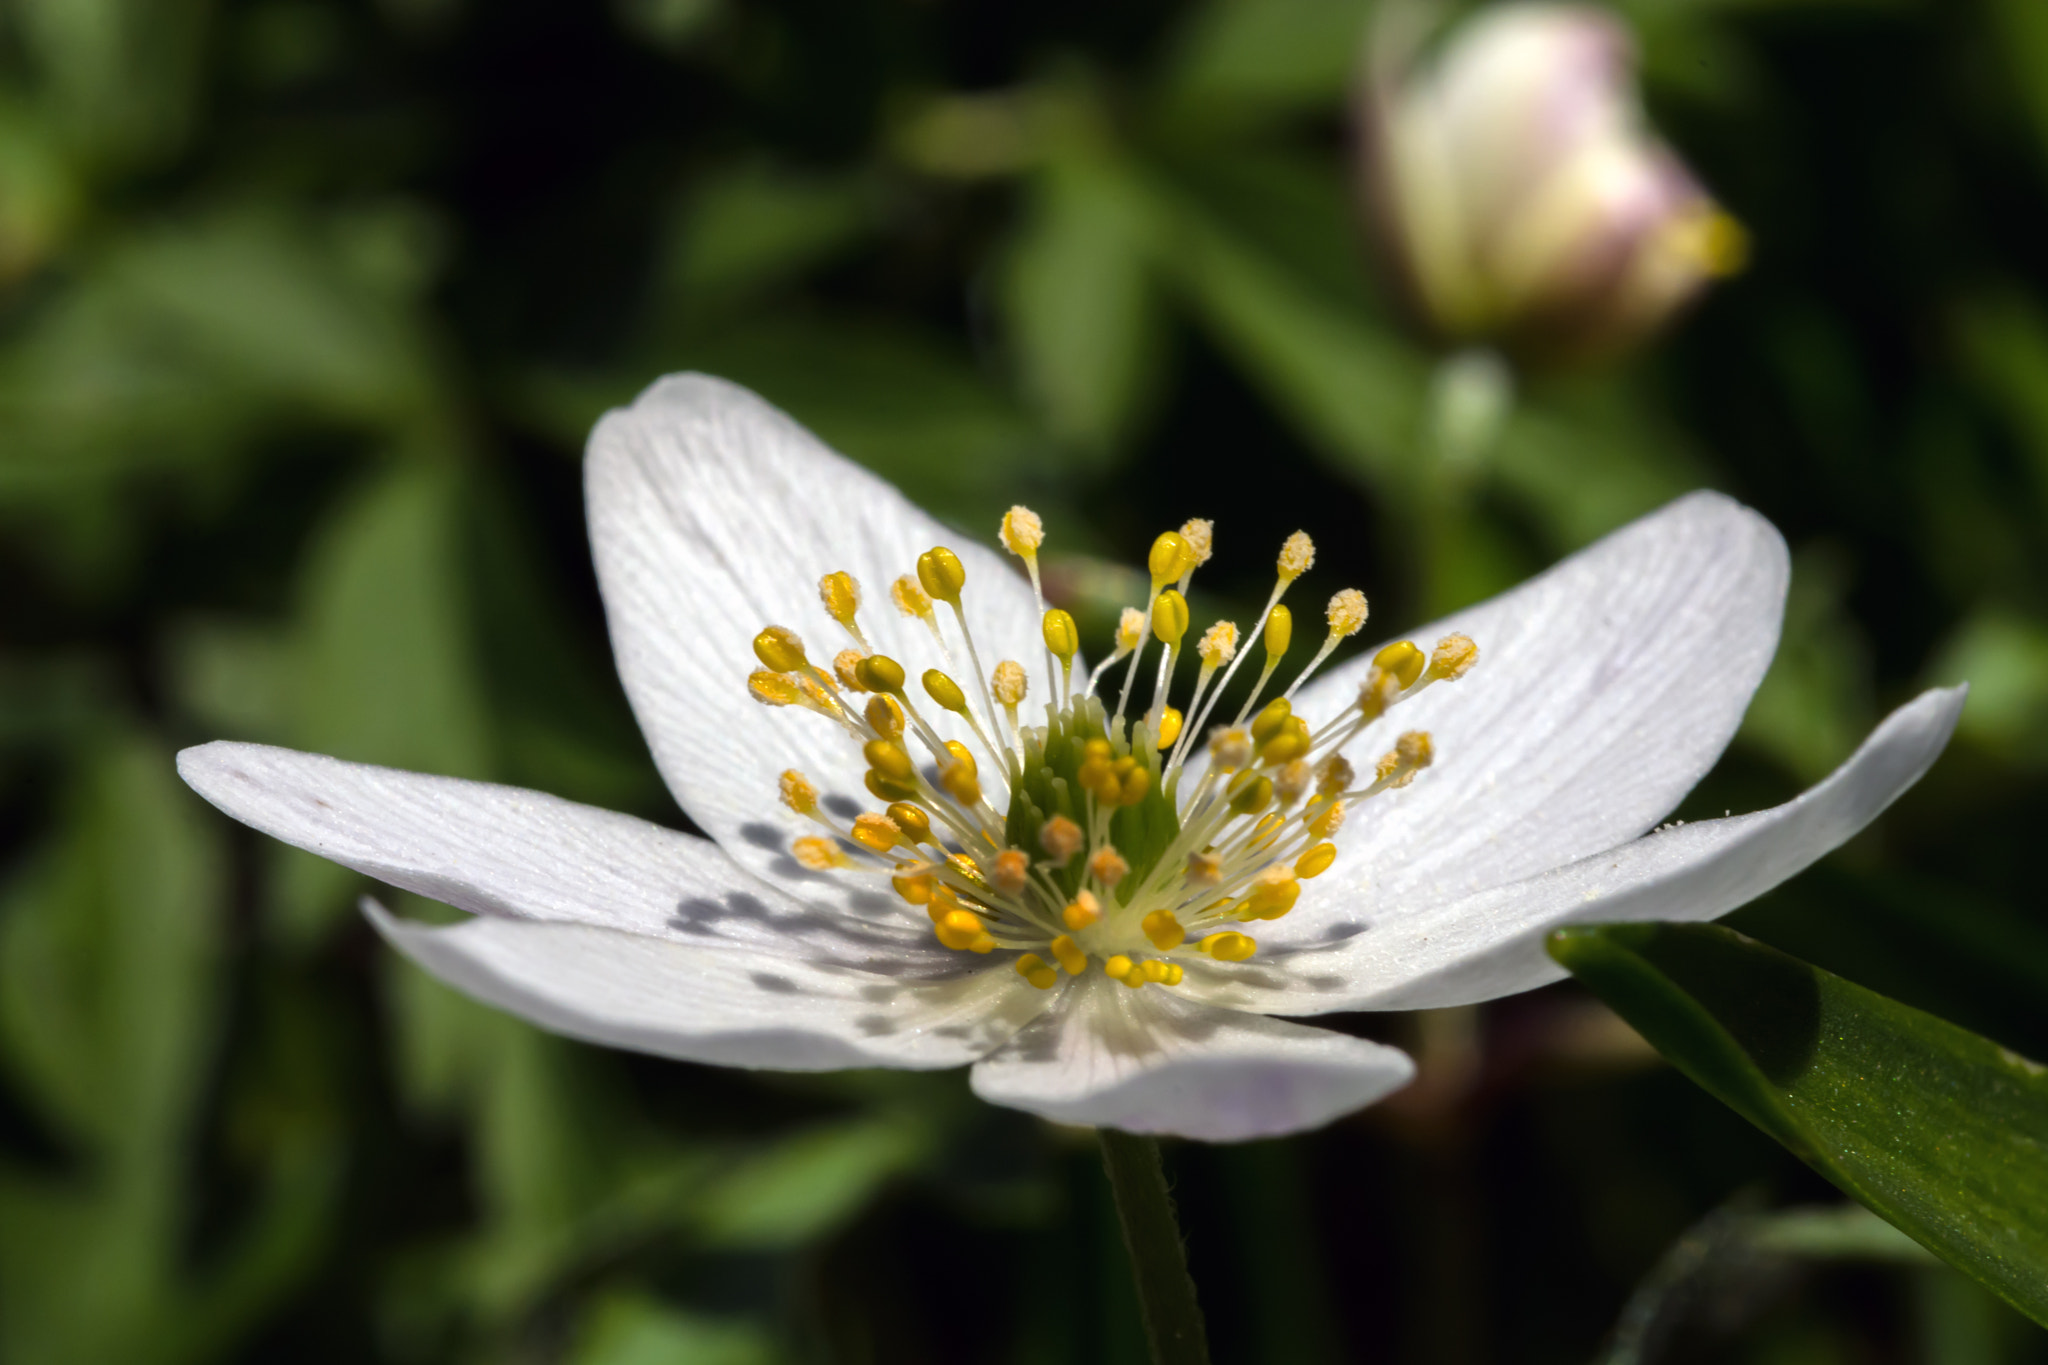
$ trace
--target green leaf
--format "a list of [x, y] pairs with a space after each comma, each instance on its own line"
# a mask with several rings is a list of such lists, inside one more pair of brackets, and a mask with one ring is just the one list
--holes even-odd
[[1876, 994], [1717, 925], [1635, 924], [1573, 927], [1552, 934], [1548, 950], [1684, 1072], [1861, 1202], [2043, 1324], [2048, 1324], [2048, 1087], [2048, 1070], [1961, 1028]]

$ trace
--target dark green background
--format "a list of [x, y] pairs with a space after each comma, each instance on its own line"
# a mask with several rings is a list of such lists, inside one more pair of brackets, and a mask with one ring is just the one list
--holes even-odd
[[[1724, 487], [1784, 529], [1797, 565], [1784, 647], [1734, 750], [1682, 813], [1709, 816], [1781, 800], [1840, 760], [1883, 710], [1931, 682], [1974, 682], [1958, 744], [1875, 832], [1737, 918], [1751, 934], [2038, 1057], [2048, 1056], [2048, 930], [2038, 886], [2048, 755], [2048, 8], [2038, 0], [1639, 0], [1648, 94], [1658, 121], [1756, 239], [1755, 262], [1651, 350], [1616, 368], [1538, 376], [1485, 466], [1451, 481], [1419, 452], [1431, 355], [1389, 305], [1353, 209], [1343, 105], [1366, 8], [1353, 0], [1084, 4], [943, 0], [383, 0], [0, 0], [0, 997], [0, 1361], [1126, 1362], [1142, 1347], [1091, 1145], [971, 1099], [960, 1074], [769, 1077], [654, 1062], [565, 1044], [454, 997], [393, 958], [350, 910], [356, 879], [231, 826], [174, 780], [176, 747], [229, 736], [526, 785], [675, 822], [613, 678], [581, 526], [577, 450], [593, 416], [665, 370], [696, 366], [743, 380], [976, 536], [1018, 499], [1047, 516], [1058, 583], [1098, 642], [1150, 535], [1193, 514], [1220, 518], [1195, 618], [1256, 603], [1281, 536], [1306, 526], [1323, 551], [1304, 600], [1358, 584], [1388, 628], [1497, 589], [1690, 486]], [[1709, 1212], [1833, 1201], [1829, 1188], [1567, 986], [1461, 1016], [1338, 1021], [1424, 1050], [1425, 1082], [1395, 1102], [1290, 1142], [1169, 1151], [1222, 1361], [1588, 1362], [1672, 1242]], [[1945, 1269], [1769, 1253], [1724, 1231], [1707, 1225], [1719, 1269], [1658, 1302], [1682, 1329], [1640, 1360], [1970, 1364], [2044, 1360], [2042, 1337]]]

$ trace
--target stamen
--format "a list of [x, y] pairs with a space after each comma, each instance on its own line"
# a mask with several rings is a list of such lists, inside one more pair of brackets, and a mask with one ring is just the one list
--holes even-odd
[[1343, 640], [1355, 635], [1363, 628], [1369, 614], [1367, 601], [1363, 594], [1355, 589], [1343, 589], [1330, 599], [1326, 611], [1329, 633], [1321, 647], [1284, 695], [1291, 697], [1307, 681]]
[[1090, 859], [1087, 866], [1088, 873], [1107, 889], [1113, 891], [1129, 872], [1130, 865], [1113, 846], [1103, 845]]
[[1054, 864], [1064, 867], [1084, 845], [1085, 836], [1078, 824], [1062, 815], [1053, 815], [1040, 829], [1039, 840], [1042, 847]]
[[801, 772], [790, 768], [782, 773], [779, 782], [779, 794], [784, 804], [796, 813], [807, 816], [811, 815], [817, 810], [818, 790]]
[[807, 662], [804, 646], [799, 636], [792, 630], [779, 626], [768, 626], [758, 633], [753, 642], [754, 653], [765, 668], [776, 673], [790, 673], [803, 669]]
[[857, 580], [843, 570], [823, 576], [819, 585], [820, 598], [828, 613], [865, 648], [866, 641], [856, 622], [856, 615], [862, 598]]

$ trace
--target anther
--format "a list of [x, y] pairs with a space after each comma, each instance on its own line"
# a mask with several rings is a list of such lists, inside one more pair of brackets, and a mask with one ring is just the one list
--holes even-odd
[[919, 556], [916, 567], [919, 584], [930, 598], [958, 607], [965, 578], [964, 568], [955, 553], [948, 548], [942, 546], [931, 549]]
[[1042, 625], [1043, 640], [1048, 650], [1064, 664], [1070, 663], [1079, 648], [1078, 630], [1073, 617], [1065, 610], [1054, 608], [1045, 612]]
[[834, 658], [833, 671], [841, 686], [852, 692], [863, 692], [868, 690], [861, 682], [858, 675], [858, 665], [865, 656], [859, 649], [849, 648], [840, 651]]
[[891, 877], [892, 887], [901, 898], [911, 905], [924, 905], [932, 899], [936, 880], [928, 873], [907, 874]]
[[988, 949], [976, 947], [978, 943], [988, 938], [983, 922], [975, 913], [965, 909], [956, 909], [948, 912], [935, 926], [936, 935], [944, 946], [950, 949], [984, 952]]
[[856, 843], [876, 853], [888, 853], [902, 841], [902, 832], [893, 820], [887, 816], [873, 813], [862, 813], [855, 818], [851, 836]]
[[1284, 764], [1273, 776], [1276, 796], [1283, 808], [1291, 807], [1304, 796], [1314, 780], [1314, 770], [1305, 758], [1296, 758]]
[[1253, 720], [1251, 727], [1251, 738], [1254, 744], [1263, 745], [1281, 732], [1291, 717], [1291, 703], [1285, 698], [1275, 698], [1266, 705]]
[[1087, 871], [1106, 888], [1112, 890], [1128, 873], [1130, 868], [1128, 863], [1113, 846], [1103, 845], [1088, 859]]
[[1367, 600], [1361, 591], [1346, 588], [1333, 595], [1325, 612], [1331, 634], [1338, 638], [1348, 638], [1358, 633], [1367, 621], [1369, 613]]
[[990, 885], [1003, 896], [1016, 897], [1022, 892], [1027, 884], [1030, 860], [1020, 849], [1006, 849], [994, 857], [984, 870]]
[[1092, 893], [1084, 890], [1077, 894], [1076, 898], [1065, 907], [1062, 913], [1062, 921], [1070, 931], [1081, 932], [1099, 921], [1101, 917], [1100, 901]]
[[1238, 628], [1233, 622], [1219, 620], [1205, 631], [1197, 647], [1198, 657], [1205, 668], [1213, 670], [1228, 664], [1235, 656], [1238, 644]]
[[940, 772], [940, 782], [947, 792], [964, 805], [975, 806], [981, 801], [981, 792], [975, 760], [964, 744], [958, 741], [947, 741], [945, 746], [952, 761], [943, 765]]
[[1228, 807], [1234, 814], [1247, 815], [1259, 813], [1271, 802], [1273, 794], [1273, 784], [1267, 776], [1246, 772], [1231, 784], [1234, 789]]
[[1281, 918], [1292, 909], [1300, 894], [1299, 883], [1289, 869], [1276, 867], [1267, 869], [1254, 882], [1239, 912], [1243, 919], [1271, 920]]
[[1404, 767], [1416, 769], [1427, 768], [1433, 761], [1433, 743], [1430, 733], [1423, 731], [1409, 731], [1402, 734], [1396, 739], [1395, 752]]
[[844, 627], [852, 630], [861, 599], [858, 582], [843, 570], [822, 576], [819, 585], [820, 598], [829, 615]]
[[1165, 585], [1176, 581], [1193, 568], [1196, 561], [1192, 548], [1179, 533], [1168, 531], [1156, 538], [1148, 555], [1148, 568], [1151, 574], [1152, 590], [1155, 594]]
[[867, 703], [864, 714], [868, 723], [878, 734], [891, 739], [899, 739], [905, 728], [904, 714], [899, 704], [891, 697], [884, 695], [874, 697]]
[[803, 643], [795, 632], [785, 627], [769, 626], [759, 632], [753, 642], [754, 652], [764, 667], [776, 673], [793, 672], [804, 667], [807, 661]]
[[786, 706], [798, 704], [805, 700], [805, 694], [795, 679], [781, 673], [760, 669], [752, 672], [748, 679], [749, 694], [759, 703], [771, 706]]
[[1063, 815], [1056, 814], [1046, 821], [1039, 831], [1039, 843], [1054, 864], [1064, 866], [1085, 843], [1085, 834], [1076, 822]]
[[1016, 972], [1038, 990], [1049, 990], [1057, 983], [1058, 975], [1055, 969], [1035, 954], [1024, 954], [1014, 964]]
[[1068, 974], [1078, 976], [1087, 969], [1088, 956], [1070, 935], [1061, 935], [1051, 940], [1050, 950], [1061, 966]]
[[895, 740], [876, 739], [866, 742], [863, 747], [863, 754], [872, 770], [894, 781], [907, 782], [914, 777], [915, 767], [906, 750]]
[[1028, 680], [1023, 666], [1014, 660], [1003, 660], [996, 665], [992, 677], [992, 689], [995, 700], [1004, 707], [1013, 709], [1024, 701], [1028, 688]]
[[1291, 642], [1292, 622], [1291, 611], [1283, 605], [1275, 605], [1269, 613], [1263, 634], [1263, 644], [1270, 666], [1286, 653]]
[[1147, 938], [1160, 951], [1170, 951], [1179, 946], [1186, 939], [1186, 931], [1171, 911], [1162, 909], [1150, 912], [1142, 919], [1140, 927]]
[[1295, 861], [1293, 867], [1295, 876], [1302, 879], [1311, 879], [1328, 870], [1336, 858], [1336, 849], [1333, 843], [1323, 842], [1315, 845], [1302, 853]]
[[1120, 656], [1128, 653], [1137, 648], [1144, 634], [1147, 617], [1141, 609], [1127, 606], [1121, 611], [1115, 639], [1116, 653]]
[[1042, 520], [1036, 513], [1021, 505], [1013, 505], [1003, 516], [998, 536], [1005, 549], [1025, 561], [1033, 559], [1044, 540], [1044, 530]]
[[1422, 673], [1428, 661], [1420, 649], [1410, 641], [1399, 641], [1386, 646], [1376, 653], [1372, 661], [1372, 666], [1393, 678], [1402, 690], [1411, 686]]
[[1312, 539], [1303, 531], [1297, 531], [1287, 538], [1278, 556], [1277, 567], [1279, 579], [1283, 585], [1289, 585], [1314, 565], [1315, 549]]
[[1193, 556], [1190, 568], [1199, 567], [1209, 561], [1213, 552], [1213, 522], [1207, 519], [1191, 518], [1180, 527], [1179, 534], [1186, 543]]
[[1350, 789], [1355, 781], [1355, 772], [1351, 763], [1339, 753], [1324, 761], [1317, 769], [1316, 786], [1318, 793], [1325, 798], [1333, 798]]
[[901, 830], [906, 844], [912, 845], [933, 843], [929, 818], [923, 809], [906, 801], [892, 803], [887, 809], [887, 814]]
[[872, 654], [861, 660], [856, 667], [856, 675], [863, 686], [869, 691], [888, 694], [901, 694], [907, 676], [901, 664], [886, 655]]
[[1430, 660], [1428, 671], [1433, 678], [1450, 681], [1461, 677], [1473, 667], [1478, 657], [1478, 647], [1470, 637], [1460, 633], [1444, 637], [1437, 644]]
[[1183, 712], [1170, 706], [1163, 709], [1159, 721], [1156, 745], [1162, 752], [1169, 749], [1178, 738], [1184, 722]]
[[914, 619], [929, 618], [932, 610], [930, 598], [915, 579], [904, 574], [895, 580], [891, 588], [892, 602], [903, 616]]
[[1152, 631], [1169, 646], [1178, 646], [1189, 625], [1189, 611], [1185, 598], [1178, 590], [1169, 588], [1159, 594], [1152, 607]]
[[831, 840], [815, 836], [808, 836], [792, 841], [791, 852], [796, 861], [807, 870], [821, 872], [850, 865], [848, 858]]
[[1340, 800], [1331, 800], [1328, 805], [1307, 820], [1306, 827], [1311, 835], [1320, 839], [1328, 839], [1342, 826], [1345, 816], [1345, 803]]
[[1256, 951], [1256, 941], [1249, 936], [1235, 931], [1225, 931], [1205, 936], [1198, 944], [1200, 951], [1220, 961], [1238, 962], [1249, 959]]
[[965, 715], [967, 710], [967, 702], [963, 690], [944, 671], [934, 668], [923, 673], [922, 682], [929, 697], [945, 710]]
[[1211, 851], [1197, 851], [1189, 853], [1183, 874], [1184, 882], [1195, 887], [1208, 887], [1218, 885], [1222, 879], [1222, 859]]
[[817, 810], [818, 790], [799, 770], [791, 769], [783, 771], [779, 780], [779, 791], [782, 802], [789, 808], [799, 814], [809, 816]]
[[1209, 746], [1212, 761], [1219, 771], [1234, 771], [1243, 767], [1250, 762], [1253, 755], [1253, 746], [1249, 736], [1244, 730], [1232, 728], [1216, 731], [1211, 739]]
[[1131, 971], [1133, 966], [1132, 960], [1128, 955], [1116, 954], [1105, 959], [1103, 966], [1105, 974], [1114, 980], [1124, 980]]

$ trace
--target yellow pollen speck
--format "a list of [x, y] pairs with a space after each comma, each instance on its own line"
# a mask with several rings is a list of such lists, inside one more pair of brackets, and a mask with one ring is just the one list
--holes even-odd
[[1291, 611], [1283, 605], [1276, 605], [1269, 614], [1263, 633], [1263, 644], [1269, 660], [1276, 660], [1285, 654], [1291, 642], [1292, 620]]
[[1236, 654], [1238, 644], [1238, 629], [1234, 622], [1218, 621], [1205, 631], [1197, 647], [1198, 656], [1205, 667], [1213, 669], [1229, 664]]
[[1344, 589], [1333, 595], [1328, 604], [1326, 613], [1329, 627], [1333, 635], [1347, 638], [1357, 633], [1365, 624], [1369, 614], [1367, 600], [1363, 593], [1355, 589]]
[[822, 576], [819, 586], [820, 598], [828, 613], [843, 626], [852, 627], [861, 599], [858, 581], [843, 570]]
[[752, 643], [756, 656], [764, 667], [778, 673], [794, 672], [806, 664], [805, 650], [800, 637], [792, 630], [779, 626], [768, 626], [759, 632]]
[[1039, 830], [1039, 843], [1055, 864], [1064, 865], [1085, 843], [1085, 835], [1077, 823], [1063, 815], [1054, 815]]
[[1057, 983], [1058, 975], [1054, 969], [1036, 954], [1025, 954], [1015, 962], [1015, 970], [1032, 986], [1040, 990], [1049, 990]]
[[1045, 539], [1042, 520], [1036, 513], [1021, 505], [1013, 505], [1002, 517], [999, 535], [1002, 544], [1010, 553], [1026, 560], [1033, 558]]
[[1433, 677], [1447, 681], [1459, 679], [1476, 664], [1479, 652], [1477, 645], [1469, 636], [1460, 633], [1443, 637], [1437, 644], [1431, 658], [1428, 671]]
[[1301, 854], [1294, 863], [1294, 873], [1300, 879], [1311, 879], [1326, 871], [1334, 862], [1337, 850], [1329, 841], [1315, 845]]
[[1184, 880], [1191, 886], [1204, 887], [1217, 885], [1222, 880], [1222, 862], [1219, 856], [1209, 850], [1189, 853], [1183, 875]]
[[895, 580], [891, 588], [891, 599], [901, 614], [909, 618], [925, 618], [932, 612], [931, 599], [911, 576], [904, 575]]
[[1105, 888], [1112, 889], [1129, 873], [1129, 864], [1113, 846], [1105, 845], [1096, 851], [1088, 861], [1087, 867], [1089, 874], [1101, 882]]
[[1147, 914], [1141, 922], [1141, 930], [1159, 951], [1171, 951], [1185, 941], [1186, 931], [1171, 911], [1161, 909]]
[[1022, 665], [1014, 660], [1003, 660], [996, 665], [992, 675], [992, 692], [996, 702], [1006, 707], [1016, 707], [1024, 701], [1028, 688], [1027, 675]]
[[1006, 849], [992, 860], [984, 872], [988, 882], [997, 892], [1012, 897], [1019, 895], [1025, 888], [1028, 878], [1030, 860], [1020, 849]]
[[792, 843], [791, 852], [798, 863], [807, 870], [821, 872], [846, 865], [848, 860], [832, 841], [816, 836], [798, 838]]
[[834, 659], [833, 671], [841, 685], [851, 692], [863, 692], [868, 690], [860, 681], [857, 671], [859, 663], [865, 657], [859, 649], [849, 648], [839, 652]]
[[1115, 639], [1117, 653], [1127, 653], [1136, 648], [1143, 635], [1147, 621], [1146, 613], [1138, 608], [1126, 607], [1121, 611]]
[[798, 770], [792, 769], [783, 771], [779, 780], [780, 797], [783, 803], [798, 814], [809, 815], [816, 810], [818, 795], [816, 787]]
[[1256, 941], [1247, 935], [1232, 931], [1226, 931], [1205, 936], [1200, 942], [1199, 947], [1202, 952], [1222, 961], [1236, 962], [1249, 959], [1256, 950]]
[[1069, 935], [1061, 935], [1051, 941], [1050, 950], [1063, 969], [1071, 975], [1081, 975], [1087, 968], [1088, 956]]
[[797, 704], [804, 699], [804, 694], [794, 678], [763, 669], [755, 671], [749, 675], [748, 682], [749, 693], [759, 703], [770, 706], [787, 706]]
[[1066, 927], [1073, 932], [1081, 932], [1101, 919], [1100, 903], [1092, 893], [1083, 890], [1063, 909], [1062, 920]]
[[883, 814], [861, 813], [854, 821], [852, 837], [855, 842], [876, 853], [886, 853], [902, 841], [902, 832], [893, 820]]
[[1253, 753], [1252, 740], [1244, 730], [1232, 728], [1216, 732], [1210, 740], [1209, 749], [1213, 763], [1222, 771], [1234, 771], [1243, 767], [1251, 760]]
[[1190, 567], [1198, 567], [1207, 563], [1212, 556], [1214, 524], [1210, 519], [1191, 518], [1181, 526], [1179, 533], [1193, 554], [1193, 561]]
[[1129, 956], [1122, 954], [1116, 954], [1104, 960], [1104, 971], [1111, 979], [1122, 980], [1131, 972], [1133, 964]]
[[1279, 554], [1277, 566], [1279, 577], [1283, 584], [1290, 584], [1313, 566], [1315, 558], [1315, 548], [1312, 540], [1305, 531], [1298, 531], [1287, 537]]
[[1183, 712], [1173, 707], [1165, 707], [1161, 714], [1155, 746], [1163, 752], [1169, 749], [1177, 740], [1184, 722]]

